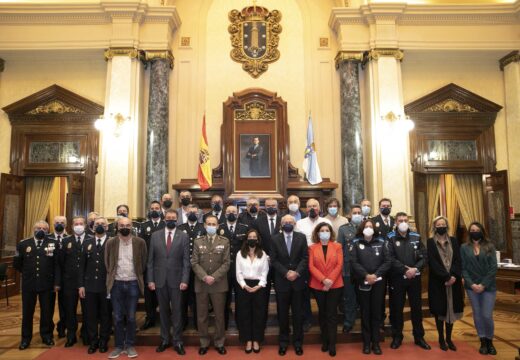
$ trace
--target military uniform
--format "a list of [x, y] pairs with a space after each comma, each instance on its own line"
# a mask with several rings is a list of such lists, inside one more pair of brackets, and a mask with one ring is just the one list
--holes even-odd
[[85, 311], [83, 314], [86, 319], [86, 325], [88, 337], [88, 341], [91, 347], [106, 349], [110, 334], [111, 326], [111, 320], [110, 301], [107, 297], [107, 292], [106, 281], [107, 271], [105, 265], [104, 256], [105, 244], [109, 237], [105, 235], [103, 238], [96, 238], [90, 237], [85, 239], [82, 244], [80, 266], [78, 270], [78, 287], [85, 287]]
[[[193, 252], [191, 260], [192, 267], [195, 274], [195, 291], [197, 300], [198, 322], [198, 329], [200, 336], [200, 345], [203, 349], [209, 347], [210, 341], [208, 331], [208, 313], [210, 299], [213, 306], [213, 310], [215, 315], [215, 332], [214, 343], [215, 347], [220, 348], [224, 346], [225, 336], [225, 320], [224, 313], [226, 298], [226, 294], [229, 288], [227, 275], [230, 265], [230, 244], [228, 238], [218, 235], [211, 236], [206, 235], [195, 239], [193, 247]], [[206, 284], [203, 280], [207, 276], [214, 276], [215, 282], [211, 285]]]
[[[58, 302], [59, 320], [57, 326], [58, 335], [60, 338], [65, 337], [66, 323], [66, 318], [65, 309], [63, 287], [60, 283], [60, 288], [58, 292], [53, 292], [51, 295], [51, 314], [52, 318], [54, 317], [56, 298], [57, 296]], [[54, 233], [49, 235], [49, 239], [53, 239], [56, 243], [58, 251], [64, 239], [69, 236], [64, 231], [62, 234], [58, 234]]]
[[351, 267], [350, 254], [352, 246], [352, 242], [356, 234], [356, 227], [352, 223], [348, 223], [338, 228], [337, 242], [342, 245], [343, 253], [343, 269], [342, 274], [344, 283], [343, 296], [343, 304], [342, 308], [344, 316], [343, 325], [345, 331], [350, 331], [354, 325], [357, 313], [358, 306], [356, 293], [355, 290], [351, 275]]
[[60, 270], [57, 259], [58, 250], [56, 243], [53, 239], [47, 237], [40, 241], [34, 238], [29, 238], [21, 241], [17, 244], [16, 251], [13, 261], [13, 267], [21, 273], [22, 283], [22, 344], [30, 344], [32, 338], [33, 328], [33, 317], [37, 298], [39, 299], [40, 309], [40, 335], [45, 343], [52, 345], [54, 324], [51, 315], [51, 302], [54, 286], [60, 286]]

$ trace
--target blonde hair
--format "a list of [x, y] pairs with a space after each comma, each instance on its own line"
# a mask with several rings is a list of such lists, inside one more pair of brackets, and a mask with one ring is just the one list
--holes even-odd
[[442, 216], [438, 216], [433, 219], [430, 231], [432, 237], [433, 236], [434, 236], [436, 232], [436, 224], [439, 220], [443, 220], [446, 222], [447, 232], [448, 237], [450, 228], [448, 219], [444, 216], [440, 215]]

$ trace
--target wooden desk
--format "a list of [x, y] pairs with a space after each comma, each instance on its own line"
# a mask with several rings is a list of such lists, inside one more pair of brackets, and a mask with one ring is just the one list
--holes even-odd
[[515, 289], [516, 285], [520, 285], [520, 268], [511, 268], [499, 267], [497, 271], [497, 290], [505, 292], [511, 294], [515, 294]]

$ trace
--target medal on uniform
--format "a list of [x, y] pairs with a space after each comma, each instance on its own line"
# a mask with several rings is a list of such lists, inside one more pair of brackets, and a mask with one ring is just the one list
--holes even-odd
[[359, 247], [362, 251], [365, 247], [363, 244], [360, 244]]
[[185, 233], [187, 233], [187, 231], [185, 230], [182, 231]]
[[69, 242], [67, 246], [68, 249], [71, 249], [72, 247], [72, 242]]
[[146, 231], [149, 233], [150, 233], [151, 229], [150, 227], [147, 227]]
[[379, 251], [376, 249], [375, 255], [378, 256], [379, 256]]
[[87, 248], [87, 251], [91, 251], [92, 247], [92, 244], [89, 244]]
[[396, 246], [400, 247], [398, 246], [400, 246], [400, 241], [396, 241]]
[[377, 221], [375, 225], [377, 226], [375, 227], [380, 227], [380, 223], [378, 222]]
[[32, 251], [32, 249], [30, 246], [26, 248], [26, 252], [28, 253]]
[[224, 229], [221, 229], [220, 231], [220, 235], [224, 235]]

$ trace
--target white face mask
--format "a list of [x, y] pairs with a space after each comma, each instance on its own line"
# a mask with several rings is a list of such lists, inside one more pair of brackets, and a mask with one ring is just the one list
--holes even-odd
[[75, 234], [78, 235], [82, 235], [84, 233], [85, 229], [86, 228], [82, 225], [75, 225], [73, 228]]
[[374, 231], [373, 228], [368, 227], [363, 230], [363, 233], [366, 237], [370, 237], [374, 235]]
[[405, 222], [403, 222], [398, 225], [398, 230], [402, 233], [403, 233], [407, 232], [409, 228], [409, 224]]
[[299, 205], [295, 203], [292, 203], [288, 205], [289, 210], [294, 213], [295, 211], [296, 213], [299, 209]]
[[361, 211], [362, 209], [362, 215], [364, 216], [368, 216], [370, 214], [371, 210], [372, 209], [368, 206], [362, 206]]
[[331, 234], [332, 233], [328, 232], [322, 231], [324, 232], [319, 232], [319, 237], [322, 244], [325, 245], [327, 244], [330, 238]]
[[355, 225], [360, 225], [363, 220], [363, 215], [359, 214], [353, 214], [351, 218], [351, 222]]

